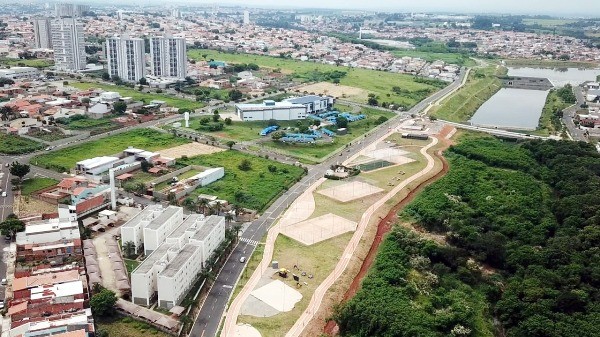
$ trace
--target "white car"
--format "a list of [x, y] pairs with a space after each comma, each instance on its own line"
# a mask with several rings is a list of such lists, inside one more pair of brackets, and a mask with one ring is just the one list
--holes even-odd
[[241, 262], [239, 263], [244, 263], [246, 261], [246, 257], [242, 256], [239, 261]]
[[3, 278], [0, 282], [1, 285], [7, 285], [7, 279], [5, 278]]
[[6, 197], [7, 195], [6, 191], [4, 192], [2, 192], [2, 197]]
[[5, 308], [5, 304], [4, 301], [0, 300], [0, 310], [1, 310]]

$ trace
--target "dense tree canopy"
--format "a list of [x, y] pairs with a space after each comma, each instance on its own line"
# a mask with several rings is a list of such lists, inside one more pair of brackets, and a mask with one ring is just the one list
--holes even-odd
[[[335, 316], [343, 336], [448, 336], [469, 330], [468, 336], [489, 336], [498, 334], [489, 328], [491, 320], [498, 319], [507, 337], [530, 336], [596, 336], [600, 313], [598, 285], [600, 280], [600, 155], [592, 145], [579, 142], [535, 141], [508, 143], [492, 138], [464, 136], [459, 143], [446, 152], [452, 168], [444, 178], [428, 187], [405, 211], [404, 216], [428, 230], [445, 235], [448, 246], [421, 242], [398, 230], [388, 237], [381, 249], [373, 268], [356, 297], [340, 307]], [[436, 280], [424, 292], [420, 282], [429, 278]], [[463, 291], [471, 296], [464, 297]]]

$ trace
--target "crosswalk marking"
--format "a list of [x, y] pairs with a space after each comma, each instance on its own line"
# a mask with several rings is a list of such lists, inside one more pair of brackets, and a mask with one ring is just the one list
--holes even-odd
[[242, 237], [241, 239], [240, 237], [240, 241], [245, 242], [251, 245], [256, 246], [260, 243], [257, 241]]
[[11, 209], [13, 208], [13, 205], [11, 204], [8, 204], [4, 205], [0, 205], [0, 208], [4, 208]]

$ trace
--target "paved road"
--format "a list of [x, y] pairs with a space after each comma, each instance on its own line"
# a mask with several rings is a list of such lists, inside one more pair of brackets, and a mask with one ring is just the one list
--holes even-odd
[[572, 139], [577, 141], [581, 141], [588, 142], [588, 138], [584, 135], [585, 131], [580, 128], [574, 124], [573, 117], [580, 106], [582, 104], [585, 102], [582, 89], [580, 86], [574, 86], [573, 90], [575, 95], [577, 99], [577, 103], [571, 107], [568, 108], [563, 111], [563, 117], [562, 119]]
[[216, 335], [227, 304], [237, 281], [246, 264], [238, 262], [241, 256], [250, 256], [255, 249], [255, 245], [248, 242], [259, 242], [274, 222], [296, 198], [300, 195], [313, 183], [318, 179], [324, 176], [326, 170], [333, 164], [344, 161], [359, 151], [366, 145], [376, 140], [387, 132], [387, 127], [395, 127], [412, 114], [418, 114], [431, 103], [436, 101], [455, 88], [459, 86], [467, 72], [463, 70], [459, 79], [448, 86], [419, 103], [409, 111], [401, 115], [405, 118], [397, 119], [391, 122], [385, 123], [375, 132], [367, 136], [359, 143], [350, 145], [346, 151], [341, 153], [341, 156], [334, 156], [322, 163], [311, 167], [308, 174], [282, 196], [258, 219], [242, 233], [240, 242], [226, 262], [221, 272], [217, 277], [213, 286], [210, 290], [191, 331], [190, 336], [197, 337], [211, 337]]
[[[5, 198], [0, 196], [0, 222], [4, 221], [9, 214], [13, 213], [12, 209], [14, 198], [12, 187], [10, 183], [11, 176], [9, 172], [9, 168], [5, 167], [5, 163], [10, 163], [10, 158], [0, 158], [0, 177], [0, 189], [8, 194]], [[7, 267], [4, 261], [4, 254], [8, 252], [8, 248], [9, 244], [5, 242], [4, 237], [0, 235], [0, 278], [6, 278]], [[4, 300], [5, 296], [5, 287], [0, 285], [0, 300]], [[1, 331], [1, 323], [0, 325], [0, 333]]]

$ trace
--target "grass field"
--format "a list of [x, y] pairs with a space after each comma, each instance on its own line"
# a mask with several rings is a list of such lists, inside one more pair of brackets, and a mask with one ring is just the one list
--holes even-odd
[[91, 88], [99, 88], [106, 91], [112, 91], [119, 92], [122, 97], [131, 97], [135, 100], [140, 100], [147, 104], [153, 100], [158, 100], [165, 101], [167, 105], [174, 107], [190, 109], [194, 110], [205, 106], [203, 103], [181, 98], [179, 98], [164, 94], [146, 93], [124, 86], [110, 85], [106, 84], [82, 82], [70, 82], [69, 85], [70, 86], [83, 90]]
[[366, 114], [369, 117], [360, 121], [349, 123], [348, 131], [348, 135], [337, 136], [333, 138], [333, 142], [327, 143], [319, 142], [315, 144], [294, 144], [271, 141], [260, 143], [266, 146], [282, 150], [291, 155], [299, 158], [314, 162], [319, 162], [325, 159], [325, 157], [347, 144], [353, 140], [378, 126], [374, 123], [379, 117], [383, 116], [389, 119], [396, 115], [390, 112], [369, 108], [362, 108], [360, 113]]
[[4, 58], [0, 59], [0, 65], [17, 66], [26, 66], [38, 68], [44, 68], [54, 65], [53, 61], [48, 60], [44, 59], [9, 59]]
[[70, 137], [66, 136], [63, 132], [58, 129], [52, 129], [52, 132], [38, 131], [34, 131], [36, 132], [29, 131], [28, 136], [36, 138], [44, 141], [51, 142], [59, 140]]
[[57, 184], [58, 182], [57, 180], [49, 178], [36, 177], [36, 178], [27, 179], [23, 181], [21, 188], [21, 195], [30, 195], [34, 192]]
[[578, 22], [578, 20], [572, 19], [535, 19], [531, 18], [533, 19], [524, 19], [522, 20], [523, 24], [528, 25], [539, 25], [542, 27], [547, 28], [551, 28], [559, 26], [561, 26], [573, 23]]
[[15, 135], [11, 135], [0, 133], [0, 153], [5, 154], [11, 155], [27, 153], [35, 151], [44, 148], [42, 144], [29, 139], [23, 138]]
[[439, 106], [434, 106], [429, 113], [430, 115], [440, 119], [456, 122], [464, 122], [470, 119], [479, 107], [499, 90], [501, 89], [502, 83], [498, 76], [506, 74], [506, 68], [492, 65], [485, 68], [476, 68], [471, 71], [464, 86], [459, 89], [453, 94], [442, 102]]
[[[178, 175], [177, 177], [178, 181], [182, 181], [184, 180], [200, 173], [201, 172], [193, 169]], [[156, 185], [154, 188], [155, 191], [161, 191], [169, 186], [171, 181], [169, 180], [168, 180]]]
[[[226, 140], [241, 141], [247, 141], [256, 140], [262, 138], [259, 134], [260, 131], [268, 126], [268, 121], [247, 121], [243, 122], [239, 121], [235, 121], [230, 125], [224, 125], [224, 129], [220, 131], [216, 131], [212, 132], [203, 130], [197, 130], [200, 126], [200, 120], [204, 117], [195, 117], [190, 119], [189, 129], [218, 138]], [[278, 121], [278, 124], [282, 127], [295, 126], [296, 121]]]
[[135, 260], [127, 259], [124, 258], [123, 260], [126, 267], [128, 273], [131, 273], [141, 262]]
[[119, 125], [111, 120], [111, 118], [106, 118], [94, 119], [87, 117], [86, 118], [74, 120], [63, 126], [67, 129], [74, 130], [108, 130], [120, 127]]
[[560, 98], [555, 90], [551, 90], [548, 95], [541, 115], [539, 120], [539, 124], [537, 129], [533, 133], [537, 135], [546, 136], [559, 133], [562, 131], [562, 125], [560, 119], [556, 117], [556, 114], [561, 112], [563, 109], [567, 108], [570, 104], [566, 103]]
[[291, 311], [281, 313], [275, 316], [267, 318], [263, 318], [247, 316], [240, 316], [237, 322], [248, 323], [260, 331], [263, 337], [275, 337], [284, 336], [286, 332], [294, 323], [308, 304], [315, 288], [325, 279], [337, 263], [341, 256], [340, 256], [353, 233], [347, 233], [336, 237], [310, 246], [306, 246], [292, 239], [281, 235], [276, 239], [273, 257], [274, 260], [279, 262], [280, 267], [292, 270], [292, 266], [296, 264], [305, 271], [314, 275], [314, 279], [308, 279], [302, 276], [302, 280], [308, 282], [308, 286], [304, 286], [300, 288], [296, 289], [295, 282], [290, 276], [286, 279], [275, 277], [301, 293], [303, 297], [295, 306]]
[[477, 63], [471, 59], [467, 56], [459, 53], [441, 53], [429, 52], [414, 50], [396, 50], [391, 53], [397, 57], [402, 57], [407, 56], [415, 58], [420, 58], [426, 61], [431, 62], [438, 60], [445, 61], [443, 62], [469, 67], [473, 66]]
[[33, 158], [30, 162], [35, 165], [61, 172], [67, 172], [75, 166], [76, 162], [93, 157], [111, 155], [118, 153], [130, 146], [150, 151], [154, 151], [181, 145], [190, 142], [182, 138], [177, 138], [171, 135], [148, 129], [137, 129], [94, 141], [88, 142], [37, 156]]
[[[225, 167], [225, 177], [207, 186], [197, 189], [192, 193], [192, 197], [202, 194], [216, 195], [221, 199], [227, 200], [231, 203], [255, 210], [262, 211], [274, 197], [297, 181], [305, 173], [302, 168], [281, 163], [236, 151], [226, 151], [208, 155], [204, 155], [181, 160], [182, 163], [190, 165], [198, 165], [210, 167]], [[238, 167], [245, 158], [251, 163], [251, 170], [243, 171]], [[271, 172], [267, 169], [269, 165], [276, 167], [276, 172]]]
[[99, 330], [103, 330], [107, 332], [110, 337], [116, 336], [123, 337], [146, 337], [150, 336], [157, 337], [170, 337], [171, 335], [158, 330], [146, 323], [132, 319], [132, 318], [115, 315], [111, 317], [95, 317], [95, 322]]
[[[208, 54], [207, 59], [213, 59], [233, 63], [253, 63], [263, 67], [275, 69], [280, 69], [283, 73], [301, 75], [316, 71], [331, 71], [335, 70], [348, 72], [341, 80], [339, 84], [364, 89], [379, 96], [381, 101], [385, 101], [409, 108], [439, 89], [430, 85], [416, 82], [412, 76], [401, 74], [357, 68], [338, 67], [331, 65], [258, 55], [225, 53], [212, 50], [192, 50], [187, 53], [190, 58], [201, 60], [201, 54]], [[395, 85], [412, 93], [408, 94], [398, 95], [391, 90]]]

